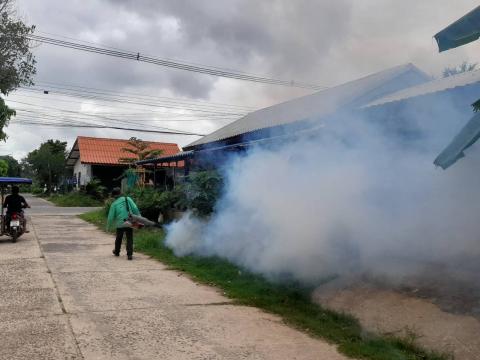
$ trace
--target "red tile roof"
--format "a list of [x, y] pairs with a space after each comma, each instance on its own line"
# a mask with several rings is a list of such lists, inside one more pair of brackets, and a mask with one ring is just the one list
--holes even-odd
[[[88, 137], [78, 136], [74, 148], [78, 147], [81, 163], [88, 164], [111, 165], [118, 165], [125, 164], [120, 162], [120, 158], [135, 158], [135, 155], [122, 151], [122, 148], [133, 148], [128, 144], [128, 140]], [[173, 155], [181, 151], [178, 145], [173, 143], [147, 142], [150, 146], [150, 149], [163, 151], [162, 152], [161, 156]], [[177, 165], [181, 166], [184, 164], [179, 164]]]

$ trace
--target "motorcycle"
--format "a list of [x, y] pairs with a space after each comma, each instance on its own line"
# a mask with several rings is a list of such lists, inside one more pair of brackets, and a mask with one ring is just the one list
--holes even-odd
[[12, 242], [15, 243], [20, 236], [25, 233], [25, 218], [23, 213], [19, 212], [13, 212], [11, 215], [8, 229], [8, 233], [12, 239]]
[[26, 178], [4, 177], [0, 177], [1, 208], [0, 218], [1, 222], [0, 231], [0, 235], [7, 235], [11, 237], [12, 242], [16, 242], [19, 237], [25, 232], [26, 226], [26, 220], [23, 212], [12, 212], [12, 213], [8, 220], [7, 217], [4, 213], [4, 197], [6, 192], [7, 186], [17, 184], [32, 184], [32, 180]]

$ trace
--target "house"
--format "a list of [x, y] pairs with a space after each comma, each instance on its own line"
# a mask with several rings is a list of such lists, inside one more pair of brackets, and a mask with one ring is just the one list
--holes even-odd
[[[183, 151], [177, 154], [143, 161], [142, 163], [149, 163], [184, 160], [186, 165], [185, 169], [187, 173], [190, 164], [218, 166], [224, 159], [228, 159], [228, 152], [247, 148], [256, 143], [279, 143], [298, 134], [322, 130], [323, 123], [340, 118], [345, 115], [363, 116], [378, 123], [397, 138], [402, 139], [417, 133], [419, 129], [412, 129], [414, 116], [422, 116], [421, 121], [433, 121], [448, 118], [443, 126], [457, 127], [471, 117], [471, 105], [480, 93], [480, 71], [473, 71], [440, 79], [432, 79], [411, 63], [389, 69], [331, 88], [255, 111], [201, 138], [186, 146]], [[447, 140], [438, 138], [438, 147]]]
[[[99, 179], [103, 185], [109, 188], [120, 185], [120, 179], [129, 165], [121, 161], [121, 159], [128, 158], [135, 158], [135, 155], [121, 150], [131, 147], [126, 139], [115, 139], [78, 136], [72, 148], [66, 161], [66, 167], [72, 170], [77, 187], [84, 186], [94, 178]], [[164, 164], [163, 171], [155, 172], [155, 178], [152, 174], [152, 181], [166, 183], [171, 180], [176, 167], [182, 167], [183, 163], [172, 163]], [[160, 150], [164, 156], [168, 156], [178, 153], [180, 149], [178, 145], [173, 143], [151, 142], [147, 142], [151, 150]]]
[[268, 138], [289, 133], [293, 130], [300, 130], [309, 125], [309, 121], [322, 119], [341, 110], [358, 108], [375, 100], [402, 89], [430, 81], [430, 77], [412, 64], [407, 64], [382, 71], [344, 84], [319, 91], [313, 94], [301, 97], [255, 111], [186, 146], [185, 150], [198, 150]]
[[185, 172], [188, 172], [189, 162], [205, 165], [211, 158], [217, 166], [225, 158], [222, 154], [231, 150], [236, 151], [240, 148], [249, 146], [253, 143], [265, 140], [281, 138], [312, 127], [312, 123], [327, 117], [340, 111], [344, 111], [348, 109], [356, 109], [373, 101], [400, 90], [430, 81], [430, 77], [412, 64], [398, 66], [334, 87], [255, 111], [193, 142], [185, 147], [185, 151], [173, 156], [163, 156], [154, 160], [147, 160], [140, 163], [151, 163], [176, 160], [186, 160]]

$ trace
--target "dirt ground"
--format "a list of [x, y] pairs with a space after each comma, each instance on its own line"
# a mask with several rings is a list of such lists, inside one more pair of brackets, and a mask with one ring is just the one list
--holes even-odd
[[140, 254], [134, 254], [134, 261], [127, 261], [124, 251], [119, 259], [111, 254], [113, 243], [112, 237], [79, 219], [74, 215], [85, 210], [55, 208], [43, 199], [30, 198], [30, 233], [23, 235], [15, 245], [5, 237], [0, 240], [0, 359], [232, 359], [345, 359], [333, 346], [284, 325], [280, 319], [254, 308], [234, 305], [216, 289], [198, 284], [180, 273], [170, 270], [160, 263]]
[[458, 268], [454, 272], [432, 267], [426, 267], [423, 271], [404, 279], [393, 286], [391, 282], [362, 276], [355, 279], [340, 279], [317, 289], [313, 296], [315, 301], [329, 308], [351, 314], [358, 318], [365, 329], [373, 332], [404, 336], [416, 335], [416, 341], [424, 347], [453, 354], [457, 360], [467, 360], [480, 359], [480, 294], [478, 290], [478, 273]]

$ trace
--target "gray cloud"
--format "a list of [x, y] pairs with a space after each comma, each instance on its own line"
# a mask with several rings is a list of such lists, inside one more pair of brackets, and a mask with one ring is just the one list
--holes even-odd
[[[465, 60], [477, 61], [476, 43], [438, 55], [431, 35], [478, 5], [476, 0], [427, 0], [423, 1], [371, 0], [358, 1], [350, 0], [300, 0], [296, 1], [280, 0], [263, 1], [245, 0], [216, 1], [116, 0], [17, 0], [20, 15], [28, 22], [37, 25], [38, 32], [46, 32], [101, 43], [158, 57], [175, 59], [253, 73], [326, 85], [335, 85], [398, 64], [413, 61], [430, 74], [439, 74], [444, 66], [457, 64]], [[297, 89], [254, 84], [239, 81], [222, 79], [98, 55], [44, 45], [35, 49], [38, 62], [38, 80], [166, 96], [177, 96], [261, 107], [307, 93]], [[42, 138], [61, 137], [72, 139], [78, 134], [97, 135], [97, 131], [76, 129], [66, 130], [27, 128], [20, 128], [31, 142], [27, 144], [19, 139], [24, 136], [9, 130], [10, 138], [5, 148], [11, 152], [25, 153], [27, 146], [34, 149]], [[174, 124], [186, 130], [203, 132], [212, 130], [212, 124]], [[128, 138], [130, 133], [102, 131], [102, 135]], [[45, 105], [57, 106], [53, 97], [36, 101]], [[192, 138], [177, 138], [173, 139], [185, 146]], [[78, 109], [80, 104], [71, 104], [72, 109]], [[152, 136], [147, 138], [169, 138]]]
[[350, 30], [352, 7], [350, 1], [342, 0], [332, 2], [303, 0], [293, 2], [281, 0], [262, 2], [252, 0], [223, 2], [169, 1], [152, 1], [110, 0], [111, 3], [118, 4], [146, 19], [154, 19], [158, 13], [167, 14], [178, 20], [182, 40], [187, 46], [211, 48], [215, 56], [212, 63], [218, 63], [218, 56], [229, 61], [222, 63], [243, 66], [261, 65], [263, 71], [278, 77], [297, 78], [304, 81], [310, 80], [310, 74], [318, 72], [318, 67], [327, 59], [329, 51], [334, 45], [344, 40]]

